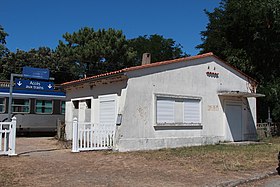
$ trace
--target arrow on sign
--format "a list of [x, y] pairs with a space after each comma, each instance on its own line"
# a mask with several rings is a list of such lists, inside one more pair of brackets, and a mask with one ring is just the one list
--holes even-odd
[[48, 88], [51, 89], [52, 87], [51, 83], [50, 85], [49, 83]]
[[18, 81], [17, 85], [20, 86], [22, 85], [21, 81]]

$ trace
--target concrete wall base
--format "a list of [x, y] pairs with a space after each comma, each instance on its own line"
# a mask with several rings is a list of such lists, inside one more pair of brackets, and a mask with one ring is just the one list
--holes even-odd
[[192, 146], [196, 146], [210, 144], [214, 144], [218, 143], [223, 140], [223, 137], [215, 136], [211, 137], [188, 137], [184, 138], [180, 137], [160, 138], [149, 138], [133, 139], [135, 138], [127, 139], [120, 139], [117, 144], [115, 150], [117, 151], [124, 152], [128, 151], [149, 150], [153, 150], [166, 148], [187, 147]]

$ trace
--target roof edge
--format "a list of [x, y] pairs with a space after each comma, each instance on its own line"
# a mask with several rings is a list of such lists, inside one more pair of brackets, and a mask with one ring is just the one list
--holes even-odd
[[259, 83], [257, 80], [251, 77], [245, 73], [229, 63], [219, 57], [214, 54], [212, 56], [214, 57], [225, 64], [238, 72], [249, 79], [257, 84]]
[[209, 52], [207, 53], [201, 54], [193, 56], [186, 57], [175, 59], [157, 62], [156, 62], [149, 64], [142, 65], [126, 68], [119, 70], [101, 74], [85, 78], [71, 81], [67, 82], [61, 84], [62, 87], [66, 87], [80, 83], [85, 82], [87, 82], [91, 80], [100, 79], [117, 75], [127, 72], [143, 69], [153, 67], [175, 63], [186, 61], [194, 60], [209, 57], [213, 57], [217, 59], [231, 68], [232, 68], [242, 75], [249, 79], [257, 84], [259, 83], [254, 79], [243, 72], [237, 68], [233, 66], [227, 62], [223, 60], [211, 52]]

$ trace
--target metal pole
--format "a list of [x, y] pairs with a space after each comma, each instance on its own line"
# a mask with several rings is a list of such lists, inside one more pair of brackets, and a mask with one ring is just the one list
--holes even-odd
[[12, 105], [11, 107], [12, 103], [12, 99], [13, 85], [13, 81], [14, 77], [23, 77], [23, 75], [21, 74], [15, 74], [11, 73], [10, 80], [9, 96], [8, 112], [8, 121], [11, 121], [12, 109]]
[[12, 98], [13, 86], [13, 82], [14, 74], [12, 73], [10, 77], [10, 83], [9, 87], [10, 85], [9, 92], [9, 96], [8, 111], [8, 121], [11, 121], [11, 116], [12, 110], [11, 112], [12, 108], [11, 106], [12, 104]]

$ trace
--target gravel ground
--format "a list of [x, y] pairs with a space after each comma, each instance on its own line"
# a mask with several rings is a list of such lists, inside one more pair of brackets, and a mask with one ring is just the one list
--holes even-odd
[[[14, 157], [0, 156], [0, 186], [137, 186], [216, 186], [227, 181], [231, 181], [238, 180], [266, 172], [275, 170], [274, 166], [261, 169], [258, 171], [216, 171], [211, 168], [211, 162], [202, 162], [177, 158], [175, 159], [150, 159], [144, 156], [141, 152], [121, 153], [106, 151], [97, 151], [73, 153], [62, 144], [53, 138], [17, 138], [17, 144], [16, 151], [18, 155]], [[265, 185], [260, 182], [260, 186]]]

